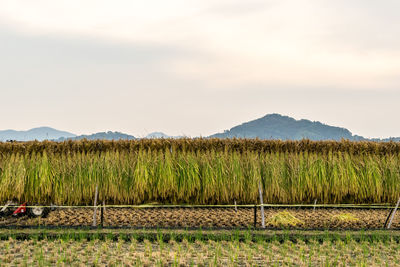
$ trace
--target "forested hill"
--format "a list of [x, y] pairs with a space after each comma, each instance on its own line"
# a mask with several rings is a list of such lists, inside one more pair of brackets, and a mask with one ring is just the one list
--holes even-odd
[[354, 140], [366, 140], [362, 137], [354, 135], [348, 130], [344, 128], [331, 126], [319, 122], [315, 122], [308, 120], [296, 120], [293, 118], [287, 116], [283, 116], [279, 114], [270, 114], [261, 118], [247, 122], [232, 128], [221, 133], [215, 134], [209, 137], [226, 138], [251, 138], [270, 139], [293, 140], [309, 139], [312, 140], [339, 140], [343, 139]]
[[60, 138], [55, 141], [75, 140], [80, 140], [84, 139], [91, 140], [131, 140], [136, 139], [134, 136], [126, 134], [119, 132], [115, 132], [110, 131], [106, 132], [101, 132], [93, 134], [87, 135], [81, 135], [70, 138]]

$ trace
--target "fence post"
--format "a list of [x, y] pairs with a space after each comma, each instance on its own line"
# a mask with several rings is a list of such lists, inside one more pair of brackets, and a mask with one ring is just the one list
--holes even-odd
[[393, 212], [394, 208], [391, 208], [389, 213], [385, 221], [383, 228], [386, 228], [389, 220]]
[[254, 205], [254, 228], [257, 228], [257, 205]]
[[264, 212], [263, 199], [261, 186], [261, 182], [259, 182], [259, 193], [260, 197], [261, 211], [262, 227], [263, 228], [265, 228], [265, 217]]
[[104, 219], [105, 204], [105, 203], [104, 199], [102, 204], [101, 211], [101, 227], [103, 227]]
[[394, 209], [390, 219], [389, 223], [387, 227], [387, 229], [390, 229], [392, 222], [394, 218], [396, 212], [399, 206], [400, 202], [400, 198], [399, 198], [396, 205], [395, 209]]
[[95, 193], [94, 206], [93, 221], [93, 226], [95, 227], [97, 224], [96, 219], [97, 213], [96, 215], [97, 211], [97, 206], [98, 190], [98, 185], [96, 185]]
[[237, 205], [236, 200], [234, 200], [235, 210], [236, 213], [237, 211]]
[[315, 199], [314, 204], [313, 210], [315, 211], [316, 207], [317, 199]]

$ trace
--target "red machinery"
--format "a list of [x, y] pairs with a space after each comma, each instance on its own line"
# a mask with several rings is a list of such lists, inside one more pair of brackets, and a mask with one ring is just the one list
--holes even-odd
[[18, 203], [12, 201], [8, 201], [0, 210], [0, 217], [10, 216], [14, 216], [15, 217], [27, 215], [31, 217], [45, 217], [49, 214], [50, 210], [50, 208], [44, 206], [36, 205], [28, 205], [26, 202], [22, 204], [18, 204]]

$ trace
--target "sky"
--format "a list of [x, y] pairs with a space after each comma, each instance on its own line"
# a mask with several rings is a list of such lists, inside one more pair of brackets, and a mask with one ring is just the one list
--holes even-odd
[[354, 133], [366, 137], [381, 137], [400, 136], [399, 110], [400, 104], [400, 1], [396, 0], [239, 0], [149, 0], [145, 1], [125, 0], [106, 1], [102, 0], [0, 0], [0, 115], [0, 130], [8, 129], [23, 130], [41, 126], [48, 126], [78, 134], [84, 134], [111, 130], [142, 136], [154, 131], [161, 131], [171, 135], [206, 136], [271, 113], [278, 113], [300, 119], [308, 119], [347, 128]]

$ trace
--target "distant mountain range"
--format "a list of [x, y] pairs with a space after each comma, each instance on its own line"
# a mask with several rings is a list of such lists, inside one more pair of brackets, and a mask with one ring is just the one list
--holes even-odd
[[[353, 135], [348, 129], [327, 125], [320, 122], [312, 121], [303, 119], [299, 120], [278, 114], [270, 114], [261, 118], [247, 122], [220, 133], [209, 136], [211, 138], [250, 138], [269, 139], [292, 140], [308, 139], [313, 140], [339, 140], [344, 139], [356, 141], [366, 140], [377, 141], [400, 141], [400, 137], [395, 138], [377, 139], [379, 138], [369, 139], [357, 135]], [[41, 127], [25, 131], [18, 131], [10, 130], [0, 131], [0, 141], [15, 140], [20, 141], [39, 140], [37, 141], [48, 140], [62, 141], [67, 140], [79, 140], [83, 139], [94, 140], [104, 139], [109, 140], [132, 140], [137, 138], [133, 136], [119, 132], [101, 132], [89, 135], [76, 135], [72, 133], [61, 131], [48, 127]], [[169, 136], [161, 132], [155, 132], [148, 134], [145, 138], [178, 138], [182, 136]]]
[[160, 138], [165, 138], [163, 139], [170, 138], [174, 138], [174, 139], [178, 138], [182, 138], [184, 136], [171, 136], [164, 134], [166, 133], [160, 132], [154, 132], [149, 134], [144, 138], [152, 139], [157, 138], [155, 139]]
[[84, 139], [91, 140], [132, 140], [136, 139], [134, 136], [118, 132], [115, 132], [109, 131], [107, 132], [101, 132], [89, 135], [81, 135], [67, 138], [63, 137], [56, 139], [55, 141], [75, 140], [80, 140]]
[[[137, 137], [119, 132], [115, 132], [110, 131], [106, 132], [101, 132], [89, 135], [81, 135], [73, 137], [65, 138], [60, 138], [55, 141], [76, 140], [80, 140], [84, 139], [91, 140], [130, 140], [139, 139]], [[176, 136], [169, 136], [161, 132], [154, 132], [145, 136], [144, 138], [153, 139], [162, 138], [166, 139], [167, 138], [179, 138], [179, 136], [175, 137]]]
[[61, 131], [48, 127], [41, 127], [35, 128], [25, 131], [21, 131], [9, 130], [0, 131], [0, 141], [15, 140], [22, 141], [39, 140], [37, 141], [49, 140], [53, 140], [61, 138], [71, 138], [76, 137], [76, 135], [65, 131]]
[[[69, 132], [61, 131], [48, 127], [40, 127], [32, 129], [26, 131], [22, 131], [6, 130], [0, 131], [0, 142], [11, 141], [31, 141], [36, 140], [40, 141], [47, 140], [59, 141], [74, 140], [80, 140], [84, 139], [91, 140], [132, 140], [137, 139], [135, 136], [119, 132], [114, 132], [110, 131], [106, 132], [100, 132], [88, 135], [77, 135]], [[161, 132], [153, 132], [144, 137], [145, 138], [153, 139], [154, 138], [179, 138], [182, 136], [170, 136], [165, 134]]]
[[148, 139], [157, 138], [169, 138], [171, 137], [167, 135], [162, 132], [154, 132], [149, 134], [144, 138], [150, 138]]

